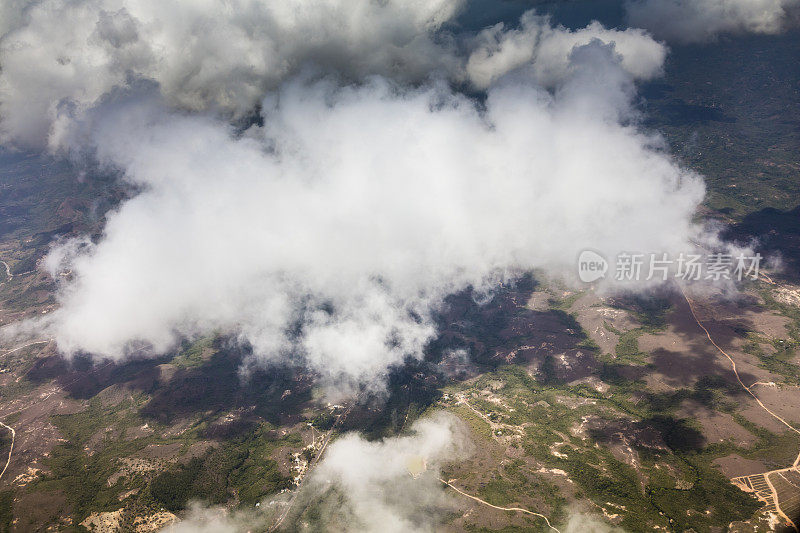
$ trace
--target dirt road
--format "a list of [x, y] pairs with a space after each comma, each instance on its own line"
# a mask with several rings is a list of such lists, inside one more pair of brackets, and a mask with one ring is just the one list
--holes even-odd
[[15, 440], [16, 434], [15, 430], [11, 427], [1, 422], [0, 421], [0, 426], [11, 432], [11, 442], [7, 458], [6, 464], [0, 472], [0, 480], [1, 480], [9, 466], [11, 461]]
[[[734, 478], [732, 482], [748, 491], [753, 492], [782, 518], [796, 531], [800, 530], [782, 506], [781, 495], [771, 479], [772, 475], [780, 475], [786, 472], [800, 472], [798, 468], [800, 464], [800, 451], [792, 466], [756, 475]], [[702, 323], [696, 313], [693, 303], [681, 286], [681, 291], [697, 324], [702, 330], [712, 345], [729, 360], [733, 372], [739, 384], [758, 404], [762, 409], [790, 430], [800, 435], [800, 431], [786, 420], [769, 409], [743, 381], [738, 372], [735, 360], [713, 340], [708, 330]], [[766, 278], [768, 283], [775, 284], [771, 279]], [[791, 496], [790, 500], [793, 504], [795, 497]]]

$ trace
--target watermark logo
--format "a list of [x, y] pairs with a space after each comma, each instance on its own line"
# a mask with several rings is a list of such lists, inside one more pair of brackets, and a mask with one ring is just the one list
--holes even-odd
[[604, 277], [608, 270], [609, 265], [606, 259], [595, 251], [589, 250], [583, 250], [579, 256], [578, 261], [578, 274], [579, 278], [582, 282], [589, 283], [596, 281]]
[[[671, 278], [686, 281], [706, 281], [719, 282], [725, 280], [731, 281], [756, 280], [759, 276], [760, 265], [762, 258], [760, 254], [748, 256], [743, 254], [735, 255], [723, 253], [710, 253], [706, 255], [681, 253], [676, 257], [671, 257], [666, 253], [631, 253], [623, 252], [616, 256], [612, 273], [613, 280], [625, 282], [648, 281], [654, 280], [665, 281]], [[592, 250], [583, 250], [578, 259], [578, 274], [581, 281], [590, 283], [605, 277], [610, 268], [609, 262], [598, 253]]]

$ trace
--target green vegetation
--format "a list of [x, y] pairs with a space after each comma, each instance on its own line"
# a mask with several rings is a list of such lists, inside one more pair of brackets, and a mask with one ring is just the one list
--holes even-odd
[[10, 533], [13, 520], [13, 504], [14, 498], [12, 490], [7, 490], [0, 492], [0, 533]]
[[667, 324], [667, 316], [673, 307], [667, 299], [655, 296], [640, 295], [631, 299], [631, 307], [630, 311], [634, 317], [641, 325], [642, 332], [654, 334], [664, 330]]
[[[762, 367], [776, 374], [783, 376], [786, 382], [793, 385], [800, 385], [800, 369], [794, 361], [800, 344], [800, 308], [783, 303], [775, 299], [770, 288], [763, 287], [759, 292], [765, 303], [766, 307], [789, 319], [787, 330], [789, 334], [789, 339], [775, 338], [770, 338], [751, 332], [746, 333], [747, 341], [743, 349], [748, 353], [757, 356], [760, 360]], [[761, 346], [763, 344], [770, 345], [773, 349], [773, 353], [767, 355]]]
[[[569, 295], [562, 299], [550, 298], [549, 302], [550, 308], [550, 312], [561, 322], [572, 336], [578, 339], [576, 347], [592, 352], [599, 353], [600, 348], [586, 333], [580, 325], [575, 314], [569, 312], [572, 307], [585, 293], [585, 291], [579, 291]], [[551, 367], [552, 361], [546, 359], [543, 366], [542, 370], [545, 374], [545, 379], [551, 379], [554, 375]]]
[[[770, 339], [750, 332], [747, 336], [747, 342], [743, 348], [745, 352], [758, 357], [760, 361], [760, 366], [768, 370], [772, 373], [782, 376], [787, 383], [793, 385], [800, 385], [800, 369], [794, 361], [800, 343], [793, 339]], [[770, 345], [773, 349], [773, 353], [767, 354], [762, 347], [762, 344]]]
[[646, 354], [639, 349], [638, 339], [644, 332], [644, 328], [636, 328], [620, 334], [617, 346], [615, 348], [615, 354], [619, 363], [635, 364], [640, 365], [645, 363]]
[[550, 308], [558, 310], [564, 312], [568, 312], [575, 303], [579, 299], [585, 294], [585, 291], [577, 291], [561, 299], [555, 298], [550, 298], [548, 303], [549, 303]]
[[566, 501], [561, 494], [557, 486], [533, 472], [523, 460], [517, 459], [505, 465], [498, 471], [493, 473], [492, 479], [480, 487], [479, 496], [491, 504], [501, 506], [520, 505], [520, 497], [533, 498], [544, 501], [549, 511], [549, 516], [552, 520], [559, 521], [566, 516]]
[[[547, 466], [565, 471], [579, 488], [581, 493], [609, 511], [622, 516], [621, 526], [628, 531], [649, 531], [658, 526], [680, 531], [692, 528], [699, 532], [714, 527], [725, 527], [731, 520], [748, 518], [760, 506], [755, 500], [735, 487], [712, 466], [713, 459], [730, 452], [730, 447], [707, 447], [695, 423], [668, 414], [690, 397], [707, 405], [726, 406], [727, 384], [714, 378], [700, 379], [693, 389], [677, 391], [669, 395], [651, 395], [647, 401], [634, 403], [629, 400], [629, 389], [612, 386], [608, 393], [602, 394], [584, 385], [574, 386], [534, 381], [521, 367], [507, 366], [478, 378], [473, 385], [464, 388], [465, 392], [490, 389], [503, 398], [509, 409], [495, 403], [482, 401], [480, 395], [472, 393], [469, 401], [496, 420], [511, 425], [525, 424], [525, 437], [521, 443], [526, 455]], [[480, 489], [490, 503], [502, 504], [517, 500], [519, 494], [530, 494], [505, 469]], [[616, 441], [615, 431], [626, 435], [638, 456], [637, 469], [622, 461], [612, 451]], [[483, 438], [491, 438], [486, 423], [474, 414], [465, 417]], [[581, 426], [587, 417], [598, 419], [597, 430], [589, 429], [585, 439], [575, 435], [575, 428]], [[646, 433], [649, 427], [663, 440], [659, 442], [638, 441], [640, 432]], [[459, 416], [465, 409], [458, 407]]]
[[674, 48], [666, 65], [665, 78], [644, 86], [643, 93], [648, 101], [648, 113], [650, 124], [664, 134], [675, 154], [689, 167], [703, 175], [708, 189], [704, 204], [728, 217], [739, 219], [750, 213], [772, 207], [785, 210], [795, 207], [800, 196], [800, 183], [797, 179], [799, 134], [797, 128], [798, 94], [795, 89], [800, 78], [795, 66], [800, 47], [794, 34], [779, 36], [743, 36], [703, 47], [703, 59], [699, 62], [696, 47]]
[[768, 464], [773, 465], [777, 468], [782, 468], [793, 463], [800, 445], [800, 439], [797, 434], [788, 430], [780, 434], [776, 434], [748, 420], [738, 413], [732, 413], [734, 420], [740, 425], [759, 438], [758, 442], [747, 448], [732, 447], [729, 453], [737, 453], [746, 458], [761, 460]]
[[311, 422], [313, 426], [317, 429], [322, 431], [326, 431], [332, 428], [336, 420], [336, 416], [331, 412], [326, 410], [318, 414], [313, 418]]
[[[619, 337], [615, 352], [616, 358], [612, 361], [605, 357], [604, 362], [616, 365], [646, 365], [647, 354], [640, 350], [638, 340], [643, 334], [655, 334], [665, 329], [667, 316], [671, 308], [671, 304], [665, 299], [653, 296], [638, 296], [614, 303], [616, 308], [627, 310], [641, 326], [622, 332], [606, 321], [603, 325], [606, 330], [615, 334]], [[607, 368], [608, 377], [619, 382], [618, 373], [611, 368]]]
[[641, 404], [651, 416], [673, 413], [685, 400], [691, 400], [711, 409], [723, 412], [732, 413], [738, 405], [734, 397], [745, 393], [740, 387], [727, 381], [723, 377], [716, 376], [702, 376], [695, 383], [692, 388], [683, 388], [667, 392], [657, 393], [648, 392], [644, 393], [645, 402]]
[[237, 498], [240, 503], [251, 506], [268, 495], [289, 487], [292, 481], [280, 473], [277, 464], [270, 456], [276, 446], [275, 441], [267, 435], [269, 429], [267, 425], [241, 439], [233, 439], [211, 450], [202, 458], [194, 457], [187, 463], [177, 465], [155, 477], [150, 485], [150, 493], [156, 502], [174, 512], [185, 509], [188, 502], [192, 500], [200, 500], [212, 504], [223, 504]]
[[0, 427], [0, 468], [5, 465], [5, 462], [7, 458], [9, 448], [11, 444], [11, 434], [6, 428]]
[[171, 362], [177, 367], [183, 369], [195, 368], [199, 367], [204, 363], [208, 356], [213, 353], [213, 347], [215, 338], [213, 336], [201, 339], [195, 342], [184, 349]]
[[147, 423], [155, 432], [132, 433], [133, 428], [142, 427], [144, 423], [138, 413], [149, 398], [142, 394], [135, 394], [107, 404], [99, 395], [92, 398], [84, 411], [74, 414], [53, 416], [52, 420], [67, 440], [54, 448], [46, 463], [50, 472], [29, 485], [28, 490], [39, 492], [59, 491], [66, 496], [76, 524], [93, 512], [116, 510], [120, 507], [119, 494], [136, 489], [136, 495], [125, 501], [124, 521], [136, 515], [154, 511], [161, 507], [176, 511], [184, 508], [189, 500], [198, 499], [214, 504], [225, 504], [232, 501], [251, 506], [266, 496], [289, 486], [290, 480], [281, 474], [272, 456], [278, 446], [301, 446], [302, 442], [297, 435], [291, 434], [278, 439], [271, 431], [273, 426], [265, 423], [241, 436], [229, 438], [203, 455], [175, 465], [160, 473], [151, 469], [127, 471], [123, 459], [140, 453], [149, 445], [170, 446], [180, 445], [181, 453], [185, 453], [193, 443], [198, 441], [207, 424], [200, 421], [177, 437], [159, 437], [162, 427], [151, 421]]
[[144, 421], [138, 416], [137, 409], [146, 403], [147, 397], [141, 393], [125, 398], [115, 405], [104, 405], [103, 399], [96, 396], [89, 401], [86, 409], [74, 414], [53, 416], [53, 421], [69, 442], [85, 443], [93, 436], [102, 430], [116, 431], [123, 434], [127, 428], [143, 425]]
[[[143, 403], [143, 397], [124, 400], [114, 406], [104, 406], [99, 398], [92, 399], [85, 411], [75, 414], [54, 416], [53, 421], [67, 440], [55, 447], [46, 462], [51, 473], [42, 476], [32, 484], [32, 490], [45, 491], [59, 490], [65, 494], [73, 510], [73, 515], [78, 522], [93, 512], [119, 509], [118, 495], [123, 488], [119, 482], [109, 487], [107, 480], [119, 467], [119, 458], [130, 456], [156, 439], [152, 437], [125, 439], [127, 428], [141, 424], [133, 409]], [[84, 448], [90, 440], [95, 440], [97, 449], [91, 456]]]
[[464, 527], [466, 531], [477, 533], [548, 533], [553, 531], [540, 519], [535, 523], [533, 518], [525, 517], [529, 521], [529, 525], [521, 526], [506, 526], [499, 529], [493, 528], [482, 528], [472, 524], [468, 524]]
[[72, 508], [75, 517], [83, 519], [92, 512], [114, 510], [119, 507], [118, 495], [120, 487], [107, 485], [106, 480], [115, 470], [114, 455], [103, 455], [103, 457], [89, 456], [84, 452], [79, 443], [70, 441], [56, 447], [47, 461], [47, 465], [52, 472], [48, 475], [42, 476], [33, 488], [41, 491], [60, 490], [65, 494]]
[[4, 422], [7, 425], [15, 425], [20, 418], [21, 414], [20, 412], [15, 412], [5, 417]]
[[150, 484], [150, 491], [155, 501], [171, 511], [176, 512], [185, 509], [189, 500], [193, 495], [192, 490], [195, 482], [202, 472], [203, 462], [200, 458], [192, 458], [187, 464], [178, 466], [170, 471], [159, 474]]
[[[620, 337], [613, 357], [594, 352], [600, 363], [596, 375], [608, 386], [599, 390], [587, 383], [571, 384], [555, 379], [557, 366], [553, 357], [542, 356], [536, 380], [527, 368], [515, 365], [501, 366], [465, 384], [448, 387], [444, 392], [466, 395], [470, 404], [488, 417], [493, 423], [514, 426], [524, 434], [516, 444], [513, 429], [494, 436], [488, 423], [465, 406], [443, 403], [468, 422], [479, 439], [497, 440], [504, 446], [523, 449], [524, 454], [513, 461], [517, 475], [501, 464], [490, 478], [466, 474], [459, 478], [468, 490], [472, 489], [492, 504], [504, 505], [541, 498], [549, 501], [541, 487], [528, 489], [520, 479], [527, 476], [526, 465], [533, 464], [563, 470], [574, 483], [579, 498], [588, 498], [611, 514], [617, 514], [625, 531], [650, 531], [657, 526], [672, 531], [725, 529], [732, 520], [748, 520], [760, 506], [759, 501], [735, 487], [714, 465], [714, 460], [734, 453], [780, 467], [791, 464], [798, 445], [796, 434], [773, 434], [737, 414], [743, 389], [721, 375], [701, 376], [689, 387], [657, 393], [648, 390], [637, 369], [648, 361], [638, 342], [643, 334], [656, 334], [666, 328], [671, 303], [660, 297], [623, 299], [615, 304], [632, 315], [640, 325], [628, 331], [620, 331], [608, 322], [603, 327]], [[709, 444], [698, 421], [678, 416], [687, 401], [733, 416], [733, 420], [756, 437], [756, 443], [741, 447], [732, 440]], [[775, 355], [758, 354], [766, 364], [788, 363], [795, 349], [800, 313], [772, 301], [767, 304], [791, 318], [790, 339], [750, 338], [759, 350], [768, 341]], [[574, 302], [553, 301], [554, 313], [574, 338], [587, 337], [570, 310]], [[533, 480], [547, 478], [534, 473]]]

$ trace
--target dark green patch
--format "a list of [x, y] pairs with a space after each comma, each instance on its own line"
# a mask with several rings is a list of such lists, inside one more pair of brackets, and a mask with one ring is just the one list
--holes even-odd
[[0, 533], [10, 533], [14, 516], [13, 511], [14, 496], [12, 491], [8, 490], [0, 492]]

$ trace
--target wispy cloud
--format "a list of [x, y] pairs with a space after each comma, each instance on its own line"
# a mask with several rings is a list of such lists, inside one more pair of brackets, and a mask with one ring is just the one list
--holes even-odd
[[722, 34], [751, 33], [776, 34], [800, 23], [800, 0], [628, 0], [626, 6], [629, 24], [648, 29], [658, 38], [683, 43], [712, 41]]

